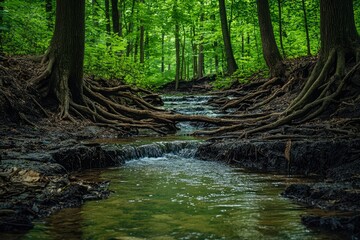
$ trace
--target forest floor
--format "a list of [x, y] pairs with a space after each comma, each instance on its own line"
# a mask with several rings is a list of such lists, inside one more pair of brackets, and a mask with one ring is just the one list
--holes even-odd
[[[210, 103], [228, 113], [222, 117], [236, 119], [238, 123], [231, 126], [224, 126], [211, 131], [200, 131], [195, 134], [210, 135], [210, 139], [198, 149], [197, 156], [202, 159], [223, 161], [256, 171], [268, 171], [289, 174], [300, 174], [318, 177], [319, 182], [311, 185], [299, 184], [291, 185], [284, 191], [284, 195], [310, 207], [344, 211], [351, 214], [341, 215], [313, 216], [303, 216], [302, 221], [306, 226], [346, 232], [351, 236], [360, 236], [360, 102], [338, 101], [319, 117], [302, 123], [288, 124], [273, 129], [247, 134], [249, 126], [255, 128], [273, 120], [271, 113], [283, 111], [300, 90], [314, 65], [316, 58], [304, 58], [288, 62], [288, 78], [270, 79], [262, 79], [255, 75], [248, 84], [234, 84], [231, 89], [224, 91], [209, 91], [214, 77], [204, 78], [195, 83], [180, 84], [180, 89], [184, 92], [196, 94], [206, 92], [215, 96]], [[23, 87], [28, 79], [40, 74], [41, 70], [27, 58], [19, 59], [7, 58], [0, 61], [0, 204], [0, 231], [26, 230], [32, 227], [32, 219], [46, 216], [64, 207], [78, 206], [87, 200], [106, 198], [109, 193], [106, 182], [92, 182], [78, 176], [78, 171], [86, 169], [114, 166], [124, 163], [116, 157], [116, 153], [89, 141], [96, 138], [118, 138], [117, 130], [95, 126], [91, 122], [81, 121], [76, 123], [59, 120], [47, 114], [39, 103], [37, 94]], [[166, 92], [173, 87], [170, 83]]]

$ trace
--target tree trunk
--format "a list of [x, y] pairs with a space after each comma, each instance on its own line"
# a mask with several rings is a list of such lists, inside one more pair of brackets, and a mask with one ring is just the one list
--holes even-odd
[[133, 56], [135, 64], [137, 61], [138, 52], [139, 44], [139, 30], [136, 35], [136, 38], [134, 44], [134, 54]]
[[233, 53], [230, 36], [228, 29], [225, 2], [224, 0], [219, 0], [219, 8], [221, 23], [222, 32], [226, 57], [227, 63], [227, 73], [231, 75], [232, 74], [238, 69]]
[[106, 31], [109, 35], [111, 33], [110, 30], [111, 32], [110, 17], [110, 4], [109, 0], [105, 0], [105, 10], [106, 26]]
[[304, 22], [306, 35], [307, 51], [307, 55], [310, 56], [311, 56], [311, 51], [309, 35], [308, 25], [306, 9], [305, 0], [302, 0], [302, 6], [304, 17]]
[[53, 26], [53, 20], [52, 11], [53, 9], [52, 0], [46, 0], [45, 3], [45, 8], [47, 16], [48, 26], [50, 30]]
[[356, 28], [354, 19], [353, 0], [344, 0], [340, 1], [332, 0], [320, 0], [320, 23], [321, 45], [321, 49], [320, 54], [325, 56], [329, 54], [332, 49], [338, 47], [345, 48], [345, 49], [359, 43], [359, 37]]
[[118, 6], [119, 12], [118, 10], [119, 20], [119, 36], [122, 37], [123, 37], [123, 13], [125, 5], [125, 1], [123, 0], [119, 0], [119, 4], [120, 8]]
[[283, 38], [282, 21], [282, 15], [281, 4], [281, 0], [278, 0], [278, 6], [279, 28], [279, 35], [280, 45], [282, 52], [284, 58], [285, 56], [285, 52], [283, 44]]
[[164, 73], [165, 71], [165, 33], [163, 30], [161, 40], [161, 50], [162, 54], [161, 59], [161, 72]]
[[[199, 46], [198, 52], [198, 56], [197, 73], [197, 78], [202, 78], [204, 74], [204, 55], [203, 38], [203, 34], [201, 34], [200, 38], [200, 42], [198, 46]], [[203, 29], [204, 15], [203, 10], [201, 10], [200, 19], [200, 26], [201, 32]], [[204, 5], [202, 1], [201, 3], [201, 9], [205, 8], [204, 7]]]
[[78, 103], [83, 103], [83, 68], [84, 54], [85, 32], [85, 0], [79, 0], [75, 1], [71, 0], [57, 0], [56, 9], [56, 20], [54, 33], [48, 53], [49, 64], [48, 68], [50, 71], [48, 90], [47, 96], [55, 99], [58, 101], [62, 116], [68, 115], [70, 101]]
[[119, 13], [118, 4], [118, 0], [111, 0], [112, 14], [113, 31], [113, 32], [119, 36], [120, 36], [120, 24]]
[[[144, 63], [145, 61], [145, 30], [143, 20], [141, 16], [140, 18], [140, 43], [139, 41], [140, 49], [140, 63]], [[140, 3], [143, 4], [144, 4], [144, 0], [140, 0]]]
[[[286, 111], [288, 113], [292, 113], [286, 118], [291, 119], [307, 116], [303, 121], [316, 117], [321, 113], [343, 93], [343, 91], [350, 83], [350, 81], [346, 82], [346, 64], [352, 65], [356, 64], [352, 71], [359, 67], [360, 57], [360, 39], [357, 32], [354, 19], [353, 0], [320, 0], [320, 24], [321, 46], [318, 61], [306, 83], [299, 95], [295, 98]], [[359, 92], [354, 90], [353, 97], [358, 98]], [[351, 98], [351, 92], [346, 92], [346, 98]]]
[[273, 77], [275, 76], [279, 76], [283, 75], [284, 68], [282, 62], [282, 58], [277, 47], [275, 39], [272, 25], [271, 21], [269, 5], [268, 0], [257, 0], [258, 16], [261, 35], [262, 45], [264, 58], [267, 65], [270, 71], [270, 75]]
[[177, 91], [179, 86], [180, 74], [180, 66], [181, 62], [180, 55], [180, 27], [178, 23], [176, 23], [175, 26], [175, 43], [176, 59], [175, 84], [175, 90]]
[[139, 41], [140, 49], [140, 63], [144, 63], [145, 61], [145, 30], [143, 25], [141, 25], [140, 28], [140, 43]]
[[[133, 31], [133, 24], [134, 26], [133, 19], [134, 12], [136, 1], [137, 0], [132, 0], [131, 14], [130, 17], [128, 25], [127, 34], [128, 35], [132, 33]], [[132, 40], [128, 40], [127, 50], [126, 52], [126, 56], [129, 57], [133, 48], [133, 42]]]
[[183, 25], [183, 39], [181, 51], [182, 51], [181, 56], [181, 68], [180, 72], [181, 78], [179, 79], [184, 80], [186, 77], [186, 73], [185, 56], [186, 40], [186, 35], [185, 28]]
[[[218, 45], [219, 45], [217, 40], [214, 40], [213, 44], [213, 48], [214, 52], [213, 51], [215, 71], [217, 74], [219, 71], [219, 62], [218, 49]], [[212, 14], [211, 17], [211, 21], [212, 19], [215, 23], [216, 18], [215, 14]], [[215, 26], [213, 26], [212, 31], [215, 32], [216, 32]]]
[[192, 63], [193, 67], [193, 78], [195, 79], [197, 76], [197, 62], [198, 64], [197, 55], [197, 45], [195, 41], [196, 34], [195, 25], [193, 25], [192, 28], [192, 48], [193, 60], [192, 58], [193, 65]]
[[5, 2], [5, 0], [0, 0], [0, 57], [3, 53], [3, 28], [2, 30], [3, 22], [3, 18], [4, 8], [3, 6]]

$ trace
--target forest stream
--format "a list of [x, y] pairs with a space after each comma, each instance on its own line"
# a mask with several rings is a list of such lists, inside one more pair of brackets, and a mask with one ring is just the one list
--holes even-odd
[[[248, 172], [242, 169], [218, 162], [198, 160], [194, 157], [197, 146], [201, 143], [201, 139], [183, 136], [199, 127], [186, 124], [181, 124], [181, 136], [163, 139], [147, 139], [126, 145], [120, 141], [107, 141], [113, 147], [131, 148], [132, 154], [123, 166], [99, 170], [89, 170], [80, 174], [82, 178], [92, 180], [110, 181], [110, 188], [113, 192], [107, 200], [89, 201], [80, 207], [64, 209], [46, 219], [36, 221], [34, 228], [24, 235], [19, 236], [25, 239], [342, 239], [338, 235], [307, 229], [301, 222], [300, 216], [319, 210], [311, 210], [294, 203], [290, 200], [281, 196], [281, 192], [291, 183], [301, 183], [311, 181], [300, 177]], [[165, 96], [165, 108], [184, 113], [213, 115], [221, 114], [206, 104], [210, 96]], [[11, 234], [3, 237], [18, 239], [19, 235]]]

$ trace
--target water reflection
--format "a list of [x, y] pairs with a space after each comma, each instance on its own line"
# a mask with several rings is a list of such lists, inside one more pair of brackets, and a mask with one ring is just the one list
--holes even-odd
[[[80, 209], [69, 209], [52, 216], [44, 223], [36, 225], [35, 229], [26, 235], [26, 239], [195, 239], [330, 239], [329, 235], [319, 233], [307, 230], [300, 222], [300, 217], [306, 210], [279, 196], [287, 178], [268, 175], [242, 172], [220, 163], [206, 162], [167, 153], [164, 157], [156, 158], [146, 158], [129, 162], [123, 167], [106, 171], [102, 174], [102, 178], [112, 180], [111, 189], [116, 192], [107, 200], [96, 202], [88, 202]], [[336, 240], [336, 235], [331, 238]]]

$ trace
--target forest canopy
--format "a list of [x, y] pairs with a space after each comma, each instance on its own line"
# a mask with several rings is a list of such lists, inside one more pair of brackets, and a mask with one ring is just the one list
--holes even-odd
[[[86, 5], [85, 55], [84, 66], [85, 74], [105, 78], [114, 78], [123, 79], [128, 83], [150, 88], [156, 88], [175, 79], [176, 71], [176, 37], [179, 41], [179, 49], [180, 67], [178, 75], [179, 81], [186, 81], [210, 74], [218, 74], [217, 87], [227, 86], [232, 80], [221, 80], [227, 69], [218, 4], [218, 0], [188, 1], [181, 1], [169, 0], [164, 1], [124, 0], [115, 1], [105, 0], [87, 0]], [[8, 55], [37, 55], [44, 54], [49, 45], [54, 28], [55, 16], [55, 1], [36, 1], [2, 0], [1, 4], [0, 15], [2, 19], [0, 23], [2, 51]], [[294, 58], [311, 54], [316, 56], [320, 47], [320, 24], [319, 1], [292, 1], [270, 0], [269, 5], [275, 38], [281, 54], [285, 58]], [[242, 0], [227, 0], [225, 2], [229, 32], [234, 56], [239, 69], [232, 75], [241, 80], [260, 70], [267, 71], [261, 48], [261, 39], [257, 11], [256, 1]], [[354, 1], [355, 19], [358, 31], [360, 28], [360, 5], [359, 1]], [[307, 45], [306, 25], [309, 35], [309, 49]], [[203, 66], [199, 69], [199, 60], [202, 56]], [[303, 13], [306, 13], [306, 24]]]

